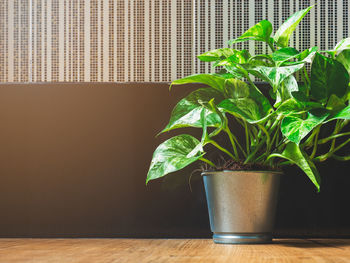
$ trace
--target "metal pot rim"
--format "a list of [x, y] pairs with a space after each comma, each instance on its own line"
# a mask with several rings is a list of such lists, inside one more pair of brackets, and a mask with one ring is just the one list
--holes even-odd
[[224, 170], [222, 171], [204, 171], [200, 174], [203, 176], [207, 176], [220, 173], [255, 173], [257, 174], [266, 173], [280, 175], [284, 173], [281, 171], [277, 171], [259, 170], [236, 170], [238, 171], [230, 170]]

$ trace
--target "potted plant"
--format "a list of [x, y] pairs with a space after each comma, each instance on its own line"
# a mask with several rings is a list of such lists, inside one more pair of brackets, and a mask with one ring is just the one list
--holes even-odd
[[[350, 142], [349, 133], [343, 130], [350, 118], [349, 93], [350, 51], [350, 38], [340, 41], [333, 50], [322, 51], [315, 47], [301, 51], [289, 46], [289, 38], [299, 23], [312, 7], [309, 7], [294, 14], [284, 22], [272, 37], [272, 24], [266, 20], [260, 22], [246, 31], [241, 37], [229, 41], [230, 46], [243, 41], [261, 41], [269, 47], [270, 52], [252, 56], [249, 51], [232, 48], [224, 48], [210, 51], [198, 56], [201, 61], [210, 62], [218, 69], [217, 73], [192, 75], [172, 82], [171, 86], [192, 83], [200, 83], [204, 85], [179, 101], [172, 112], [169, 123], [162, 132], [184, 127], [193, 127], [202, 129], [202, 137], [199, 139], [187, 134], [178, 135], [165, 141], [155, 150], [145, 183], [181, 169], [196, 161], [204, 162], [209, 168], [202, 173], [205, 187], [214, 241], [218, 243], [257, 243], [271, 241], [271, 236], [277, 192], [281, 168], [287, 165], [296, 165], [300, 167], [319, 191], [321, 179], [315, 164], [333, 158], [342, 161], [350, 160], [350, 156], [340, 156], [339, 151]], [[221, 151], [228, 159], [227, 163], [220, 166], [207, 158], [205, 150], [209, 144]], [[260, 90], [253, 81], [252, 77], [258, 78], [269, 84], [268, 89]], [[245, 135], [241, 141], [232, 129], [233, 121], [235, 126], [240, 125]], [[216, 139], [223, 135], [230, 144], [229, 148], [223, 146]], [[297, 75], [301, 78], [301, 82], [297, 83]]]

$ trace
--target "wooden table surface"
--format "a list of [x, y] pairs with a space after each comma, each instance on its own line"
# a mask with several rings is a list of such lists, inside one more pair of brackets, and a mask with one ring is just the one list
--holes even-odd
[[276, 262], [334, 262], [339, 263], [350, 262], [350, 239], [276, 239], [273, 244], [263, 245], [221, 245], [215, 244], [209, 239], [0, 239], [0, 263], [18, 262], [49, 263], [58, 262], [63, 263], [82, 262], [119, 262], [198, 262], [267, 262], [271, 263]]

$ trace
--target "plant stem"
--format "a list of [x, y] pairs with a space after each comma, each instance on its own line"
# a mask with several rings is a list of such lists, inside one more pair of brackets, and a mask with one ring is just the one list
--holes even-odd
[[347, 145], [350, 141], [350, 139], [347, 140], [338, 146], [333, 150], [333, 153], [339, 150], [343, 147]]
[[272, 125], [269, 130], [272, 131], [278, 124], [281, 120], [283, 116], [282, 115], [278, 115], [276, 119]]
[[235, 120], [242, 126], [244, 126], [244, 122], [243, 124], [244, 121], [241, 120], [235, 116], [234, 115]]
[[216, 165], [209, 160], [205, 159], [207, 158], [202, 157], [198, 159], [208, 164], [216, 169], [217, 168]]
[[[336, 135], [338, 133], [340, 126], [340, 120], [337, 120], [334, 130], [332, 135]], [[330, 153], [334, 151], [335, 146], [336, 138], [333, 138], [329, 152], [330, 152]]]
[[340, 161], [349, 161], [350, 160], [350, 156], [343, 156], [333, 155], [332, 157], [337, 160]]
[[[342, 120], [340, 129], [341, 131], [344, 127], [345, 126], [349, 123], [349, 121], [347, 118], [346, 120]], [[350, 83], [349, 86], [350, 88]]]
[[256, 127], [252, 126], [252, 127], [251, 131], [254, 136], [254, 144], [255, 146], [258, 142], [258, 133]]
[[269, 152], [271, 147], [271, 143], [269, 142], [271, 142], [271, 138], [269, 133], [268, 132], [265, 128], [265, 127], [259, 124], [258, 123], [259, 128], [265, 133], [266, 137], [267, 152]]
[[[249, 163], [249, 161], [253, 159], [256, 154], [261, 148], [264, 144], [266, 142], [267, 147], [270, 148], [271, 148], [271, 139], [269, 134], [265, 128], [261, 125], [258, 124], [259, 128], [261, 128], [263, 129], [260, 129], [259, 134], [261, 133], [261, 130], [266, 130], [263, 132], [265, 133], [269, 136], [264, 137], [258, 144], [254, 150], [249, 154], [244, 163], [245, 164]], [[275, 122], [274, 122], [270, 128], [270, 131], [273, 131], [280, 121], [282, 117], [283, 116], [278, 116]], [[282, 145], [282, 143], [279, 144], [278, 147]], [[279, 131], [280, 130], [275, 131], [278, 133]], [[257, 135], [259, 136], [261, 135]], [[269, 150], [270, 152], [270, 149]]]
[[239, 157], [235, 141], [233, 138], [233, 135], [228, 128], [229, 127], [227, 127], [223, 129], [228, 135], [229, 138], [234, 152], [235, 158], [236, 159], [237, 159], [238, 161]]
[[250, 151], [249, 138], [250, 138], [248, 128], [248, 126], [246, 122], [244, 122], [245, 129], [246, 145], [246, 151], [249, 156]]
[[305, 147], [307, 148], [312, 146], [313, 138], [314, 138], [316, 134], [316, 130], [314, 129], [311, 134], [302, 145], [302, 148]]
[[320, 131], [320, 126], [317, 126], [319, 127], [315, 129], [317, 130], [315, 137], [314, 143], [314, 147], [311, 155], [310, 156], [311, 159], [313, 159], [316, 154], [318, 142], [319, 133]]
[[247, 156], [247, 155], [243, 148], [240, 144], [237, 139], [234, 135], [230, 130], [227, 124], [224, 130], [228, 135], [231, 143], [233, 147], [234, 152], [237, 159], [238, 160], [239, 160], [239, 156], [236, 145], [237, 143], [237, 145], [243, 154], [245, 159]]
[[276, 132], [277, 136], [275, 146], [276, 149], [279, 143], [280, 136], [280, 132], [278, 128]]
[[281, 140], [277, 146], [276, 145], [275, 149], [279, 150], [278, 149], [289, 142], [289, 140], [287, 139], [283, 139], [285, 140]]
[[214, 141], [213, 140], [209, 140], [208, 143], [212, 144], [214, 146], [231, 157], [232, 159], [237, 161], [235, 157], [226, 149], [221, 146]]
[[260, 149], [265, 142], [266, 140], [266, 138], [264, 138], [256, 147], [253, 152], [251, 152], [249, 156], [246, 159], [244, 163], [245, 164], [249, 163], [250, 160], [253, 159], [253, 158], [255, 155]]
[[266, 156], [266, 153], [265, 153], [261, 155], [255, 159], [255, 163], [256, 161], [257, 163]]
[[[305, 67], [303, 67], [304, 75], [305, 78], [307, 82], [308, 86], [309, 86], [311, 82], [310, 83], [310, 79], [308, 75], [307, 71]], [[307, 90], [308, 92], [308, 89]], [[308, 94], [307, 95], [308, 97]]]
[[345, 136], [350, 135], [350, 132], [345, 132], [347, 133], [343, 133], [330, 136], [322, 139], [318, 141], [318, 144], [324, 144], [333, 139], [338, 138]]
[[271, 128], [272, 124], [273, 124], [271, 120], [268, 120], [265, 124], [265, 128], [268, 130]]
[[275, 53], [275, 49], [272, 43], [271, 42], [267, 42], [269, 46], [273, 53], [274, 51]]
[[337, 147], [331, 150], [327, 153], [323, 155], [319, 156], [313, 159], [316, 161], [322, 162], [326, 160], [334, 154], [332, 153], [334, 153], [339, 150], [343, 147], [349, 143], [350, 143], [350, 139], [348, 139]]
[[278, 139], [276, 138], [280, 137], [278, 136], [279, 134], [279, 130], [277, 130], [273, 136], [273, 137], [271, 141], [271, 145], [273, 145], [276, 139], [276, 143], [275, 145], [277, 145]]

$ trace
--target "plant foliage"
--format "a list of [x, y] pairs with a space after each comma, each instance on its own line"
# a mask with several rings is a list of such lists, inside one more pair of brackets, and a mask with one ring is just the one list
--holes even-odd
[[[301, 52], [288, 45], [290, 37], [302, 19], [313, 7], [309, 7], [294, 14], [283, 23], [273, 36], [272, 24], [265, 19], [249, 29], [241, 36], [228, 42], [229, 46], [244, 41], [260, 41], [266, 43], [271, 52], [251, 56], [247, 50], [238, 50], [233, 47], [212, 50], [198, 56], [201, 61], [213, 63], [213, 67], [222, 67], [219, 73], [194, 75], [173, 81], [171, 86], [192, 83], [200, 83], [204, 85], [178, 102], [173, 111], [169, 122], [162, 132], [184, 127], [201, 128], [203, 132], [200, 140], [185, 134], [173, 137], [162, 143], [155, 151], [147, 177], [147, 181], [162, 177], [169, 173], [177, 171], [196, 161], [202, 161], [215, 168], [215, 164], [205, 157], [205, 146], [211, 145], [233, 160], [247, 164], [260, 164], [274, 168], [294, 164], [301, 168], [318, 190], [320, 190], [320, 176], [314, 164], [332, 158], [339, 160], [350, 160], [350, 156], [339, 156], [337, 152], [350, 142], [349, 133], [342, 130], [350, 120], [349, 92], [350, 54], [350, 38], [340, 41], [333, 50], [319, 51], [316, 46]], [[235, 121], [245, 132], [244, 144], [229, 127], [229, 121]], [[270, 85], [269, 90], [262, 92], [252, 80], [252, 76], [262, 79]], [[230, 148], [226, 148], [219, 144], [215, 138], [224, 135], [229, 140]], [[296, 74], [302, 77], [302, 83], [297, 83]], [[306, 64], [311, 64], [311, 70], [307, 71]]]

